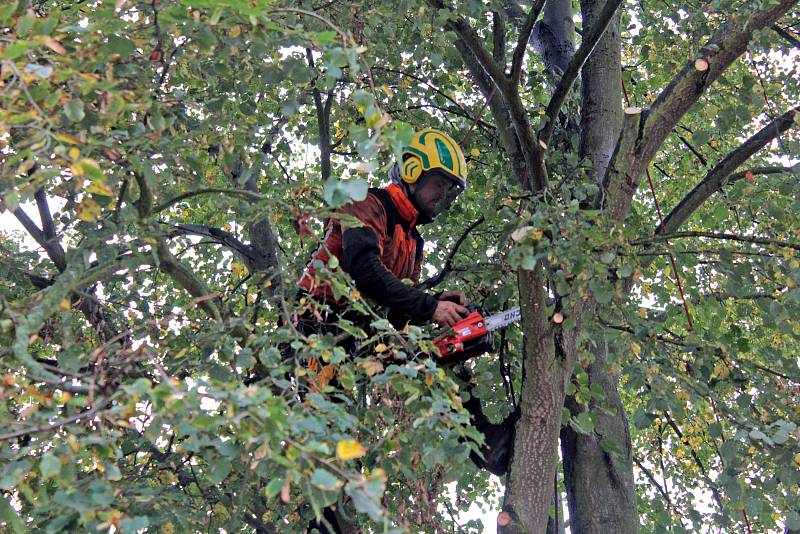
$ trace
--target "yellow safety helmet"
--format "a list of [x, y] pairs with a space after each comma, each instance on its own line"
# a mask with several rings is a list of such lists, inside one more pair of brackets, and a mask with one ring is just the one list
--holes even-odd
[[408, 184], [416, 183], [425, 172], [432, 170], [440, 170], [457, 185], [463, 190], [466, 186], [467, 170], [466, 160], [461, 149], [454, 139], [441, 131], [430, 128], [426, 128], [415, 133], [410, 143], [402, 148], [402, 159], [400, 163], [400, 177], [402, 181]]

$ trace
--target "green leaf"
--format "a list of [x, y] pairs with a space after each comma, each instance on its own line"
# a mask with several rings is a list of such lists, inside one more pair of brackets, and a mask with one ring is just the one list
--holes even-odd
[[133, 42], [129, 39], [127, 37], [115, 35], [110, 35], [108, 41], [108, 48], [112, 53], [119, 54], [124, 59], [136, 52], [136, 48]]
[[366, 198], [369, 186], [368, 182], [362, 179], [346, 180], [347, 181], [332, 179], [325, 183], [323, 192], [323, 196], [326, 203], [332, 207], [339, 207], [351, 201], [361, 201]]
[[208, 28], [204, 26], [194, 35], [192, 39], [202, 51], [203, 50], [209, 49], [216, 44], [217, 40], [213, 32]]
[[210, 484], [216, 485], [223, 481], [230, 473], [232, 469], [232, 465], [230, 460], [226, 458], [218, 458], [210, 465], [207, 479]]
[[594, 418], [591, 412], [582, 412], [570, 420], [570, 426], [577, 432], [581, 434], [589, 434], [593, 431], [595, 424]]
[[319, 32], [315, 34], [314, 38], [320, 45], [325, 46], [329, 45], [336, 41], [338, 37], [337, 32], [330, 30], [332, 31], [327, 31]]
[[268, 499], [274, 499], [279, 493], [283, 486], [284, 482], [284, 478], [273, 478], [267, 485], [265, 489], [265, 494]]
[[313, 485], [325, 491], [332, 491], [337, 490], [343, 486], [343, 482], [330, 472], [321, 468], [316, 470], [311, 474], [310, 480]]
[[606, 436], [603, 436], [600, 441], [599, 444], [602, 450], [612, 455], [622, 456], [623, 450], [617, 440], [610, 438]]
[[34, 43], [30, 41], [16, 40], [6, 47], [4, 51], [0, 56], [13, 61], [19, 59]]
[[85, 117], [84, 106], [83, 102], [79, 100], [72, 100], [66, 104], [64, 108], [64, 112], [66, 116], [69, 120], [73, 122], [77, 122], [81, 121]]
[[27, 530], [24, 524], [19, 516], [12, 506], [11, 506], [6, 497], [0, 495], [0, 518], [12, 529], [15, 534], [24, 534]]
[[57, 476], [61, 473], [61, 463], [60, 458], [49, 452], [43, 455], [40, 461], [40, 470], [42, 475], [46, 480]]
[[150, 525], [148, 516], [136, 516], [129, 518], [125, 518], [120, 521], [120, 529], [122, 533], [136, 533], [145, 529]]

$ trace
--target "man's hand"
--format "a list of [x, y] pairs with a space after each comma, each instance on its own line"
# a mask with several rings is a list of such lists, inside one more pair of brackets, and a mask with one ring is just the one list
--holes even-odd
[[[455, 302], [447, 300], [441, 300], [441, 297], [432, 318], [433, 321], [442, 327], [451, 327], [469, 313], [465, 307]], [[463, 295], [460, 296], [463, 300]]]
[[454, 302], [463, 306], [467, 303], [465, 297], [462, 292], [456, 291], [444, 291], [439, 295], [438, 300], [441, 301], [449, 301]]

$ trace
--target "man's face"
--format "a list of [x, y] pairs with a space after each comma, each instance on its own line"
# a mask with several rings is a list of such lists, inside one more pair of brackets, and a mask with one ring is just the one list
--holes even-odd
[[422, 178], [416, 185], [414, 192], [417, 203], [425, 212], [432, 219], [443, 211], [447, 209], [460, 192], [460, 188], [446, 176], [438, 173], [431, 173]]

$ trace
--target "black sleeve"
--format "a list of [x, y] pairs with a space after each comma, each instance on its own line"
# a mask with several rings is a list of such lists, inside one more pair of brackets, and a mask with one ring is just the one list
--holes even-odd
[[434, 297], [420, 290], [405, 284], [385, 268], [380, 260], [378, 238], [374, 231], [365, 227], [346, 229], [342, 237], [343, 254], [342, 265], [354, 280], [357, 288], [360, 292], [395, 311], [399, 311], [406, 315], [414, 322], [426, 322], [431, 319], [438, 303]]

